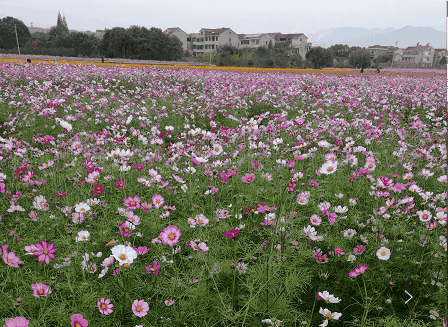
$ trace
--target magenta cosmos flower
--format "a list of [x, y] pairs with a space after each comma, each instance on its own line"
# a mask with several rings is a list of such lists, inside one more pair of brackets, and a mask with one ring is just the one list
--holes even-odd
[[19, 267], [20, 259], [17, 255], [16, 257], [14, 252], [10, 252], [4, 251], [3, 256], [3, 261], [8, 265], [12, 267]]
[[100, 195], [102, 194], [104, 190], [104, 186], [101, 184], [95, 184], [94, 187], [94, 191], [93, 189], [92, 194], [96, 195]]
[[33, 296], [38, 297], [42, 297], [40, 296], [46, 297], [47, 295], [52, 293], [51, 287], [41, 283], [34, 283], [36, 284], [32, 284], [31, 287], [33, 291]]
[[255, 175], [252, 173], [247, 173], [242, 177], [242, 181], [245, 183], [250, 183], [255, 179]]
[[104, 297], [97, 302], [97, 305], [101, 314], [108, 315], [114, 311], [112, 309], [113, 305], [114, 304], [110, 304], [110, 299], [106, 299], [106, 301]]
[[17, 318], [5, 319], [5, 322], [7, 324], [2, 326], [4, 327], [28, 327], [28, 325], [30, 321], [28, 320], [24, 317], [15, 317]]
[[181, 235], [180, 230], [177, 226], [171, 225], [167, 227], [160, 234], [160, 240], [161, 238], [163, 244], [167, 244], [171, 247], [177, 243]]
[[48, 265], [50, 263], [50, 259], [54, 259], [56, 257], [53, 253], [57, 251], [56, 247], [55, 249], [53, 243], [47, 243], [44, 239], [41, 243], [37, 243], [36, 246], [39, 249], [34, 252], [34, 254], [39, 257], [37, 258], [39, 262], [44, 262]]
[[120, 190], [122, 190], [125, 188], [123, 187], [127, 185], [127, 184], [125, 180], [120, 179], [116, 181], [115, 184], [116, 188]]
[[225, 231], [223, 232], [224, 236], [229, 237], [227, 238], [232, 238], [237, 236], [239, 232], [239, 230], [237, 229], [233, 230], [232, 228], [230, 231], [230, 233], [229, 233]]
[[152, 202], [157, 210], [158, 209], [164, 204], [164, 199], [162, 195], [158, 194], [157, 194], [152, 197]]
[[71, 323], [72, 327], [87, 327], [88, 325], [88, 321], [84, 319], [82, 315], [80, 314], [73, 314], [71, 317]]
[[127, 209], [131, 209], [131, 210], [140, 208], [140, 202], [141, 200], [137, 195], [132, 198], [131, 196], [128, 196], [128, 198], [124, 200], [124, 205], [125, 205], [129, 208]]
[[132, 305], [132, 310], [135, 315], [139, 317], [142, 317], [147, 315], [147, 311], [149, 310], [149, 306], [147, 302], [146, 303], [143, 299], [141, 300], [135, 300]]

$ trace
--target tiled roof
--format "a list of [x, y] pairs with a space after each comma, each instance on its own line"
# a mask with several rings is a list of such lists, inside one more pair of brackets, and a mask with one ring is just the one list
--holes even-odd
[[214, 29], [202, 28], [202, 30], [204, 33], [204, 35], [219, 35], [225, 31], [229, 29], [230, 28], [223, 28], [225, 27], [218, 29]]
[[164, 31], [163, 33], [170, 34], [174, 32], [175, 30], [179, 28], [180, 27], [172, 27], [174, 28], [169, 28]]

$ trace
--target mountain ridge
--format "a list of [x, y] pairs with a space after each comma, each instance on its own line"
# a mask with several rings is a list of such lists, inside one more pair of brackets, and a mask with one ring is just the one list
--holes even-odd
[[378, 28], [366, 29], [368, 28], [340, 27], [336, 28], [321, 30], [317, 32], [306, 34], [308, 41], [315, 45], [321, 45], [327, 47], [336, 44], [346, 44], [349, 46], [355, 46], [366, 47], [376, 45], [391, 46], [395, 46], [395, 42], [398, 41], [397, 47], [404, 48], [415, 45], [419, 42], [422, 46], [428, 43], [435, 48], [446, 48], [446, 33], [438, 31], [431, 27], [415, 27], [408, 25], [400, 29], [389, 27], [384, 29]]

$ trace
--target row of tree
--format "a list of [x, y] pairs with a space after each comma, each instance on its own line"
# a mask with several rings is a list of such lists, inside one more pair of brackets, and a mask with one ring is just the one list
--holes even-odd
[[[189, 52], [182, 49], [182, 43], [175, 35], [169, 36], [163, 33], [161, 29], [132, 26], [127, 29], [120, 27], [116, 27], [106, 31], [101, 41], [95, 36], [80, 32], [70, 33], [66, 24], [58, 16], [57, 25], [51, 28], [49, 33], [38, 32], [31, 34], [26, 26], [21, 20], [11, 17], [5, 17], [0, 22], [0, 49], [13, 53], [17, 50], [16, 31], [22, 54], [32, 54], [82, 57], [96, 57], [172, 61], [188, 60], [191, 56]], [[268, 46], [251, 49], [247, 48], [238, 48], [229, 44], [218, 47], [217, 52], [213, 54], [205, 53], [198, 60], [204, 62], [211, 62], [216, 65], [229, 66], [271, 68], [314, 68], [318, 69], [326, 67], [357, 67], [358, 65], [362, 68], [379, 67], [383, 64], [390, 66], [392, 59], [392, 55], [380, 56], [372, 61], [368, 52], [364, 48], [339, 44], [334, 45], [326, 49], [319, 47], [310, 48], [306, 53], [305, 58], [297, 53], [292, 53], [290, 43], [278, 43], [273, 46], [271, 41]]]

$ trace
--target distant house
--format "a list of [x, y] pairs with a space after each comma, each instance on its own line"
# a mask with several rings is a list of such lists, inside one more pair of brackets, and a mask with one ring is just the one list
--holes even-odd
[[303, 34], [298, 34], [300, 35], [293, 36], [291, 40], [291, 53], [297, 53], [303, 58], [301, 59], [305, 59], [306, 54], [310, 49], [312, 45], [312, 43], [307, 42], [308, 38]]
[[399, 49], [394, 52], [394, 62], [398, 62], [400, 66], [419, 67], [431, 67], [433, 66], [435, 50], [434, 48], [428, 45], [424, 46], [417, 44], [417, 46], [409, 47], [405, 49]]
[[439, 62], [442, 58], [447, 56], [447, 49], [443, 48], [435, 48], [434, 60], [435, 62]]
[[191, 49], [195, 56], [201, 56], [205, 53], [216, 53], [218, 47], [227, 44], [229, 44], [235, 47], [238, 47], [239, 39], [239, 35], [229, 28], [221, 27], [223, 28], [215, 29], [202, 28], [199, 33], [192, 33], [188, 35], [187, 42], [190, 42]]
[[271, 41], [273, 46], [275, 45], [275, 39], [270, 34], [266, 33], [261, 33], [263, 34], [238, 34], [239, 38], [239, 42], [238, 46], [241, 48], [257, 48], [261, 46], [265, 46], [266, 47], [268, 46], [270, 41]]
[[188, 49], [187, 44], [187, 40], [188, 34], [178, 27], [172, 27], [174, 28], [169, 28], [164, 31], [163, 33], [167, 34], [168, 36], [175, 35], [182, 43], [182, 47], [184, 51]]
[[384, 46], [377, 45], [373, 46], [367, 47], [367, 51], [368, 51], [372, 60], [384, 55], [393, 55], [394, 53], [398, 48], [399, 47], [388, 46]]

